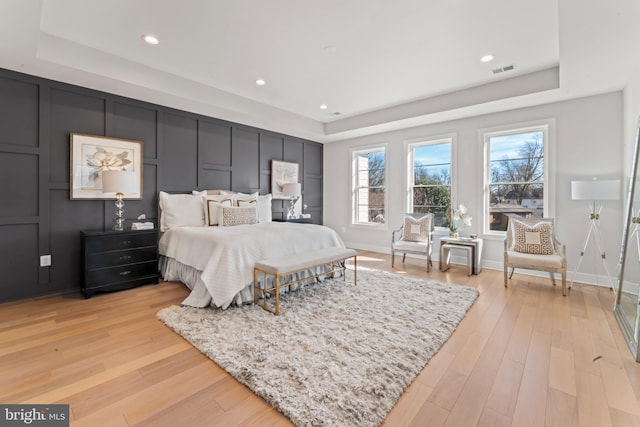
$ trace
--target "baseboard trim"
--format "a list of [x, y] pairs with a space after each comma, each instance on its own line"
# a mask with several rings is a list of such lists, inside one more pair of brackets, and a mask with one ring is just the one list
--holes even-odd
[[[575, 276], [574, 282], [585, 284], [603, 287], [612, 288], [606, 275], [600, 274], [590, 274], [577, 272]], [[375, 245], [370, 245], [352, 242], [345, 242], [345, 245], [350, 248], [386, 254], [391, 254], [390, 247], [382, 247]], [[492, 270], [503, 271], [503, 263], [490, 260], [483, 260], [482, 264], [482, 268]], [[549, 277], [549, 273], [540, 271], [521, 269], [516, 269], [515, 274], [520, 274], [537, 277]], [[462, 265], [466, 264], [466, 257], [460, 257], [452, 256], [451, 263]], [[432, 255], [433, 262], [439, 262], [439, 255], [438, 251], [434, 251]], [[567, 271], [567, 281], [569, 284], [573, 277], [574, 271]], [[411, 254], [407, 254], [407, 257], [419, 259], [423, 257], [419, 255]], [[556, 273], [555, 276], [557, 280], [560, 280], [560, 274]], [[612, 278], [613, 284], [615, 288], [617, 285], [616, 281]]]

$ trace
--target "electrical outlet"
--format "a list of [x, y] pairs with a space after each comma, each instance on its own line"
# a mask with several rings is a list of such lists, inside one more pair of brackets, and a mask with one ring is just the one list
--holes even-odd
[[51, 266], [51, 255], [44, 255], [40, 256], [40, 267], [46, 267]]

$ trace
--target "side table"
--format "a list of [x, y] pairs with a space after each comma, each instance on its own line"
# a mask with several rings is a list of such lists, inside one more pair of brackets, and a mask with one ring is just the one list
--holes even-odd
[[472, 272], [477, 275], [481, 272], [482, 266], [482, 253], [483, 239], [479, 238], [474, 239], [466, 238], [462, 238], [442, 237], [440, 240], [440, 270], [445, 271], [446, 269], [443, 264], [443, 254], [442, 247], [445, 243], [450, 246], [454, 246], [471, 247], [472, 251]]

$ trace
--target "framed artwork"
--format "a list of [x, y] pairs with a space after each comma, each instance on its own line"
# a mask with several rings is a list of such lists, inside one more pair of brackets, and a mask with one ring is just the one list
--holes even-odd
[[125, 195], [124, 199], [134, 200], [142, 198], [142, 142], [138, 141], [99, 136], [72, 133], [70, 137], [70, 199], [116, 199], [115, 195], [102, 193], [102, 171], [123, 171], [134, 172], [137, 179], [137, 192]]
[[283, 185], [287, 183], [298, 183], [298, 175], [299, 167], [298, 163], [286, 162], [284, 161], [272, 160], [271, 183], [272, 199], [290, 199], [284, 196]]

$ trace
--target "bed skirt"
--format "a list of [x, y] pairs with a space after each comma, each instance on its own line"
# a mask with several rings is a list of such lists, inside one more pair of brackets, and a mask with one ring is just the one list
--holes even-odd
[[[178, 281], [184, 283], [191, 291], [188, 297], [182, 301], [181, 305], [196, 307], [200, 308], [212, 305], [212, 299], [210, 294], [201, 278], [202, 272], [190, 266], [181, 263], [174, 259], [161, 255], [159, 258], [159, 269], [164, 281]], [[300, 272], [290, 276], [283, 276], [285, 281], [298, 280], [303, 280], [307, 282], [315, 282], [324, 280], [326, 272], [331, 270], [330, 266], [322, 266]], [[231, 302], [220, 308], [225, 309], [232, 305], [240, 306], [240, 305], [253, 303], [253, 283], [248, 283], [241, 291], [236, 294]], [[301, 285], [296, 284], [282, 288], [280, 294], [298, 289]], [[273, 276], [269, 276], [268, 280], [272, 287]]]

